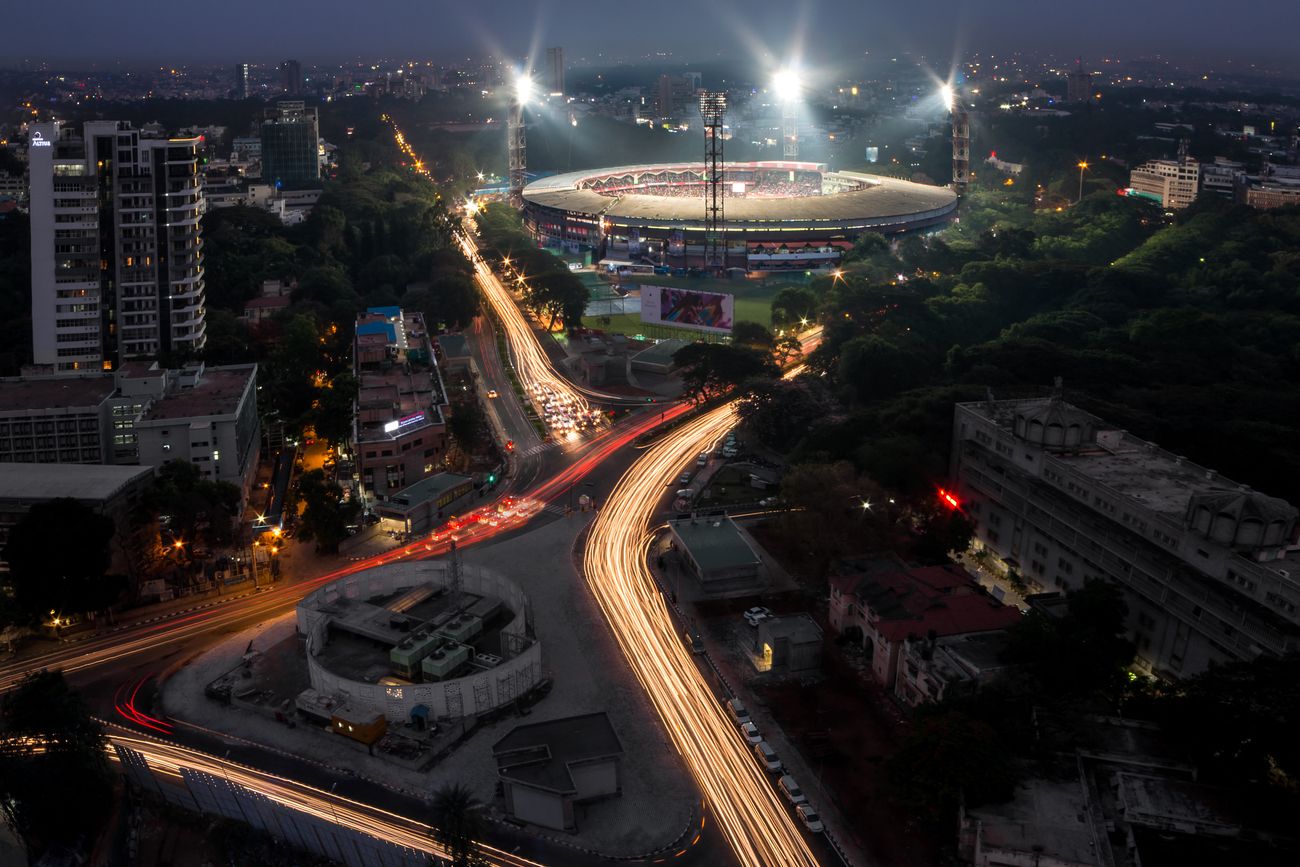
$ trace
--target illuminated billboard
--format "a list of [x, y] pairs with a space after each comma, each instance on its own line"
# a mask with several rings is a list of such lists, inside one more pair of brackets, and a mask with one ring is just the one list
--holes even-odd
[[730, 294], [706, 292], [650, 285], [641, 285], [641, 321], [650, 324], [659, 324], [713, 333], [727, 334], [731, 332], [734, 320], [734, 296]]

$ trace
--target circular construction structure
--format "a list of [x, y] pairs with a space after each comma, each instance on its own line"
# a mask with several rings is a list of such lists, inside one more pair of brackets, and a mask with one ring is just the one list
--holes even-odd
[[[815, 268], [832, 264], [865, 232], [892, 234], [925, 228], [947, 221], [957, 209], [958, 197], [951, 189], [850, 171], [828, 171], [824, 164], [799, 162], [726, 163], [724, 173], [724, 215], [718, 229], [726, 249], [726, 267], [753, 271]], [[702, 163], [630, 165], [568, 173], [540, 179], [524, 188], [524, 222], [542, 243], [597, 250], [598, 256], [654, 263], [674, 267], [703, 266], [707, 228], [705, 210], [706, 172]]]
[[442, 561], [410, 561], [379, 566], [329, 582], [307, 594], [297, 606], [297, 630], [303, 641], [314, 705], [383, 714], [393, 724], [417, 720], [446, 721], [489, 713], [519, 699], [542, 682], [541, 646], [532, 633], [528, 598], [516, 584], [494, 571]]

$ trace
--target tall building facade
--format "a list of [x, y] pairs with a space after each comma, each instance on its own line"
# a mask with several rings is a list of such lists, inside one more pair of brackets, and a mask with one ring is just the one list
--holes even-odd
[[1187, 158], [1176, 160], [1152, 160], [1135, 167], [1130, 174], [1130, 189], [1158, 197], [1162, 206], [1171, 209], [1180, 209], [1189, 206], [1198, 196], [1200, 185], [1200, 164], [1194, 159]]
[[302, 92], [302, 83], [301, 64], [296, 60], [290, 59], [282, 62], [280, 68], [282, 75], [282, 84], [285, 96], [300, 96]]
[[951, 463], [954, 491], [976, 526], [976, 544], [996, 555], [1007, 568], [1015, 569], [1033, 591], [1068, 591], [1090, 580], [1104, 580], [1122, 589], [1127, 604], [1129, 637], [1135, 642], [1138, 664], [1153, 673], [1174, 678], [1191, 676], [1216, 663], [1300, 651], [1300, 548], [1297, 544], [1297, 508], [1282, 500], [1254, 491], [1136, 437], [1058, 398], [987, 401], [956, 405]]
[[250, 67], [249, 63], [238, 63], [235, 69], [235, 81], [234, 96], [238, 99], [247, 99], [251, 96]]
[[1092, 74], [1083, 69], [1081, 60], [1076, 62], [1076, 68], [1067, 73], [1067, 86], [1066, 101], [1070, 103], [1082, 103], [1093, 100], [1092, 81]]
[[564, 49], [560, 47], [552, 47], [547, 49], [547, 58], [548, 78], [547, 85], [549, 95], [562, 98], [565, 94], [565, 71]]
[[302, 101], [280, 101], [274, 109], [267, 109], [260, 130], [263, 181], [279, 189], [292, 189], [317, 185], [320, 176], [318, 118], [316, 108], [306, 108]]
[[81, 134], [56, 122], [33, 124], [29, 134], [33, 362], [57, 371], [114, 369], [128, 359], [187, 356], [200, 352], [205, 343], [204, 271], [202, 262], [200, 216], [203, 210], [199, 165], [201, 142], [199, 138], [151, 138], [121, 121], [86, 122]]

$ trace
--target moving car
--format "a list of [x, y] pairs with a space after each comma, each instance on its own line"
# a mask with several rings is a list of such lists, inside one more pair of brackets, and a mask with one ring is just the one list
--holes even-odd
[[815, 833], [822, 833], [825, 829], [820, 817], [812, 806], [809, 803], [806, 802], [796, 805], [796, 812], [799, 818], [810, 832]]
[[489, 389], [487, 393], [487, 397], [491, 399], [495, 399], [499, 397], [497, 389]]

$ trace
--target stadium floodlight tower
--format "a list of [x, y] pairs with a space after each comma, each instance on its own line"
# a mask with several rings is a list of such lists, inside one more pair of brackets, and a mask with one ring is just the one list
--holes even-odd
[[533, 95], [533, 83], [526, 74], [520, 73], [514, 81], [512, 98], [508, 123], [508, 168], [509, 198], [516, 207], [522, 204], [522, 194], [526, 181], [526, 136], [524, 118], [524, 108]]
[[970, 140], [969, 117], [966, 108], [962, 104], [957, 91], [952, 84], [944, 84], [941, 90], [941, 96], [949, 113], [952, 125], [952, 145], [953, 151], [952, 188], [960, 195], [966, 191], [970, 176]]
[[801, 82], [797, 71], [792, 68], [786, 68], [777, 72], [773, 80], [773, 91], [781, 107], [782, 117], [783, 158], [787, 161], [797, 161], [799, 155], [797, 111], [801, 92]]
[[722, 91], [701, 91], [699, 98], [699, 109], [703, 121], [705, 140], [705, 214], [706, 230], [704, 268], [714, 274], [725, 272], [727, 255], [725, 240], [720, 237], [724, 219], [724, 193], [723, 122], [726, 111], [726, 93]]

